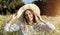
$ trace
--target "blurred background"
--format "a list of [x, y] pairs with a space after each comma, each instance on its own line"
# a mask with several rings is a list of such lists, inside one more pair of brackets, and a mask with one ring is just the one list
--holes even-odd
[[4, 15], [9, 14], [7, 15], [12, 14], [16, 12], [17, 12], [20, 7], [26, 4], [33, 3], [37, 5], [40, 9], [41, 11], [41, 15], [54, 16], [60, 15], [60, 0], [0, 0], [0, 15]]
[[[34, 3], [35, 4], [39, 7], [41, 12], [41, 16], [45, 21], [49, 21], [50, 22], [55, 26], [58, 31], [45, 32], [41, 33], [43, 32], [37, 33], [37, 35], [60, 35], [60, 0], [0, 0], [0, 35], [18, 35], [19, 33], [19, 31], [9, 32], [5, 32], [3, 29], [4, 26], [9, 19], [11, 17], [9, 16], [17, 12], [21, 6], [25, 5], [26, 4]], [[16, 22], [14, 23], [18, 22], [18, 19], [17, 19], [13, 21], [13, 23]]]

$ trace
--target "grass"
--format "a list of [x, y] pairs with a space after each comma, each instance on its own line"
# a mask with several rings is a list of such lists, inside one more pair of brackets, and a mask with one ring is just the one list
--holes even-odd
[[[50, 17], [52, 16], [46, 17], [48, 16], [42, 16], [43, 19], [50, 22], [55, 25], [55, 26], [57, 29], [57, 31], [44, 32], [36, 33], [36, 35], [60, 35], [60, 16]], [[8, 20], [8, 18], [11, 16], [7, 15], [6, 16], [0, 15], [0, 35], [18, 35], [18, 32], [20, 31], [11, 32], [7, 32], [3, 30], [3, 27]]]

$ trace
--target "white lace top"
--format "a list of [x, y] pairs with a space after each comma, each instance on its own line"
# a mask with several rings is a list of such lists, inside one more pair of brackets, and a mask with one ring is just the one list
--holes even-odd
[[[4, 29], [5, 31], [10, 31], [10, 32], [17, 31], [17, 30], [20, 30], [20, 35], [33, 35], [36, 34], [36, 32], [40, 32], [40, 31], [50, 31], [50, 30], [55, 30], [56, 29], [54, 25], [49, 22], [47, 22], [45, 24], [41, 22], [39, 22], [38, 24], [32, 26], [32, 25], [25, 25], [25, 28], [23, 26], [22, 22], [18, 22], [18, 23], [11, 25], [9, 23], [6, 23], [6, 25], [4, 26]], [[25, 30], [24, 30], [25, 29]]]

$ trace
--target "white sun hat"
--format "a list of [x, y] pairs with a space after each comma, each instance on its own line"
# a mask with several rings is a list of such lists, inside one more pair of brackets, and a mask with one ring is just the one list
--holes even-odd
[[18, 10], [17, 14], [18, 12], [17, 18], [21, 17], [22, 13], [27, 9], [31, 9], [33, 12], [34, 13], [37, 15], [40, 15], [40, 10], [38, 6], [34, 4], [27, 4], [23, 6]]

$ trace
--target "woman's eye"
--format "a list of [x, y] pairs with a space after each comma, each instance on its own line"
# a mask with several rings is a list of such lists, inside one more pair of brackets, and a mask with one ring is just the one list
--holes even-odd
[[31, 15], [31, 13], [28, 14]]
[[31, 15], [30, 13], [29, 15]]
[[31, 14], [30, 14], [31, 16], [33, 15]]
[[27, 14], [24, 16], [29, 16]]

